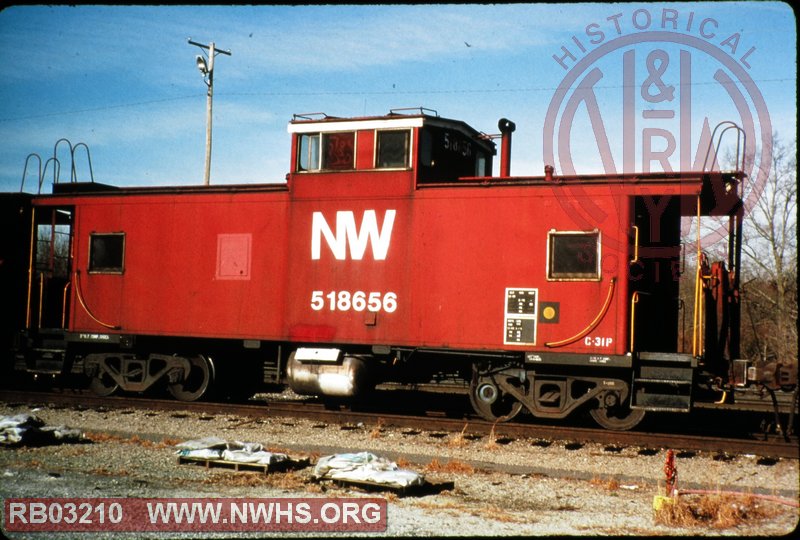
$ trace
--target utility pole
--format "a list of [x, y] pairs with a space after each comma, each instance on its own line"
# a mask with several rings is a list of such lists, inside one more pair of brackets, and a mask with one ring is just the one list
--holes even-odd
[[205, 186], [210, 185], [210, 169], [211, 157], [212, 135], [212, 119], [213, 85], [214, 61], [216, 54], [224, 54], [230, 56], [231, 52], [226, 50], [216, 49], [214, 41], [209, 44], [203, 44], [196, 42], [189, 38], [188, 43], [199, 47], [208, 51], [208, 60], [199, 54], [196, 58], [197, 66], [203, 76], [208, 88], [207, 93], [207, 117], [206, 140], [206, 151], [204, 181]]

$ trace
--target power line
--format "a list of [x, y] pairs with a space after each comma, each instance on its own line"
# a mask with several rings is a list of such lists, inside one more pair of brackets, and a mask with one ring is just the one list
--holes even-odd
[[173, 101], [175, 101], [199, 97], [201, 94], [190, 95], [167, 98], [122, 104], [109, 105], [98, 107], [74, 110], [70, 111], [63, 111], [34, 115], [6, 118], [0, 118], [0, 122], [5, 122], [53, 117], [74, 114], [78, 114], [108, 110], [135, 107]]
[[[219, 95], [244, 97], [250, 96], [289, 97], [331, 96], [408, 95], [425, 94], [437, 95], [458, 94], [470, 94], [517, 93], [555, 91], [560, 87], [523, 87], [521, 88], [450, 89], [438, 90], [433, 89], [409, 90], [384, 90], [366, 91], [362, 90], [344, 91], [275, 92], [226, 92]], [[0, 123], [24, 120], [28, 120], [67, 115], [143, 106], [166, 102], [198, 98], [198, 94], [168, 98], [82, 109], [8, 118], [0, 118]], [[725, 84], [736, 84], [736, 82], [724, 83], [717, 81], [708, 81], [704, 82], [680, 83], [664, 83], [678, 87], [685, 86], [705, 86]], [[756, 83], [797, 82], [793, 79], [765, 79], [752, 81]], [[592, 88], [603, 90], [623, 89], [627, 85], [596, 85]]]
[[[307, 92], [237, 92], [225, 93], [227, 96], [302, 96], [345, 95], [380, 95], [403, 94], [425, 94], [502, 93], [554, 91], [561, 87], [547, 87], [499, 88], [467, 89], [423, 90], [398, 90], [394, 89], [381, 91], [329, 91]], [[685, 83], [678, 83], [664, 82], [666, 86], [689, 87], [735, 84], [737, 81], [725, 82], [712, 81]], [[611, 89], [622, 89], [633, 86], [635, 89], [641, 85], [595, 85], [591, 88], [607, 90]], [[752, 81], [757, 83], [788, 82], [795, 82], [795, 79], [764, 79]]]

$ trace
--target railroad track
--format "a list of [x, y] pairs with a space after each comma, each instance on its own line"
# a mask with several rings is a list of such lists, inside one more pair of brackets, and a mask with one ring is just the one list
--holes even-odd
[[493, 436], [498, 440], [526, 439], [545, 444], [555, 441], [565, 441], [567, 445], [600, 444], [610, 447], [638, 447], [644, 452], [667, 448], [680, 452], [705, 452], [729, 455], [751, 454], [769, 459], [798, 459], [799, 446], [796, 437], [787, 442], [779, 436], [762, 437], [744, 436], [739, 438], [696, 434], [641, 431], [619, 432], [575, 426], [548, 425], [513, 422], [495, 424], [467, 415], [456, 418], [450, 416], [444, 411], [430, 411], [425, 414], [395, 414], [377, 411], [334, 410], [316, 402], [276, 400], [242, 403], [192, 402], [124, 396], [118, 397], [100, 397], [86, 391], [73, 390], [42, 392], [0, 390], [0, 401], [43, 406], [63, 406], [90, 409], [144, 409], [164, 411], [185, 411], [205, 415], [228, 415], [254, 418], [273, 417], [301, 418], [333, 424], [358, 424], [446, 434], [464, 431], [466, 435], [481, 436]]

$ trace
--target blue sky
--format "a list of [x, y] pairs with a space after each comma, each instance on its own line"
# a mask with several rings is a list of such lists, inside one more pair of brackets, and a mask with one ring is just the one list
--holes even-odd
[[[591, 64], [603, 76], [593, 89], [617, 167], [622, 162], [622, 67], [626, 51], [635, 51], [636, 115], [640, 125], [644, 108], [677, 108], [678, 89], [667, 102], [644, 100], [645, 81], [662, 66], [651, 53], [658, 48], [669, 62], [658, 81], [665, 87], [680, 85], [679, 58], [691, 56], [692, 146], [696, 146], [704, 123], [741, 117], [731, 97], [714, 77], [722, 70], [735, 80], [760, 129], [766, 115], [784, 142], [796, 138], [796, 28], [793, 10], [782, 2], [701, 3], [331, 6], [14, 6], [0, 11], [0, 52], [3, 68], [0, 89], [0, 191], [19, 191], [26, 157], [33, 152], [48, 160], [59, 138], [89, 146], [95, 181], [121, 186], [202, 184], [205, 152], [206, 88], [194, 62], [201, 50], [186, 43], [188, 38], [232, 51], [232, 55], [216, 57], [211, 183], [222, 184], [282, 181], [290, 165], [288, 125], [293, 113], [322, 112], [337, 116], [379, 115], [392, 108], [424, 106], [493, 134], [500, 117], [516, 122], [512, 174], [542, 175], [547, 139], [544, 124], [558, 87], [582, 59], [605, 46], [608, 50]], [[604, 166], [585, 102], [578, 105], [570, 134], [571, 165], [578, 172], [602, 172]], [[670, 31], [678, 41], [615, 46], [615, 40], [626, 37], [633, 42], [650, 31]], [[749, 78], [766, 106], [759, 109], [750, 91], [736, 77], [732, 64]], [[663, 130], [679, 133], [678, 117], [648, 123]], [[89, 179], [82, 152], [76, 152], [79, 181]], [[69, 181], [68, 162], [61, 145], [62, 181]], [[36, 174], [28, 172], [25, 191], [36, 191]], [[669, 145], [666, 138], [656, 138], [652, 148]], [[51, 168], [42, 191], [49, 192]], [[557, 173], [567, 164], [556, 162]]]

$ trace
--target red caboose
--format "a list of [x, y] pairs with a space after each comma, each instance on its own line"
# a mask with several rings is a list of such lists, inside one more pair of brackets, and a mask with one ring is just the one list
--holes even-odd
[[[351, 398], [384, 381], [425, 382], [450, 374], [463, 380], [475, 409], [488, 419], [508, 419], [524, 408], [539, 417], [561, 418], [584, 406], [605, 427], [623, 429], [637, 425], [646, 410], [689, 411], [699, 373], [728, 378], [730, 361], [738, 356], [738, 279], [741, 206], [737, 175], [704, 172], [558, 177], [548, 168], [544, 177], [511, 177], [509, 152], [513, 123], [502, 119], [501, 176], [491, 177], [494, 139], [462, 123], [421, 110], [376, 117], [342, 119], [317, 115], [296, 116], [290, 123], [292, 162], [285, 184], [120, 189], [96, 184], [54, 184], [54, 194], [33, 196], [24, 330], [16, 356], [17, 369], [35, 372], [81, 372], [91, 377], [94, 390], [104, 394], [118, 390], [142, 391], [163, 379], [177, 399], [201, 398], [213, 384], [234, 387], [256, 382], [287, 383], [299, 392]], [[681, 216], [729, 215], [731, 239], [728, 260], [715, 266], [725, 282], [698, 277], [691, 352], [678, 349], [681, 315], [678, 300], [681, 265]], [[702, 309], [709, 295], [727, 299], [717, 307]]]

